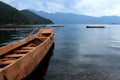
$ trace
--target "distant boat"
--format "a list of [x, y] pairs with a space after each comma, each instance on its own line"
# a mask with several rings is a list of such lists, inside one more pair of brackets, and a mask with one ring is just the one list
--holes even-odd
[[86, 28], [105, 28], [105, 26], [86, 26]]
[[10, 44], [6, 46], [0, 47], [0, 80], [21, 80], [32, 72], [34, 68], [38, 65], [38, 63], [42, 61], [42, 60], [45, 56], [50, 48], [54, 42], [54, 29], [52, 28], [45, 28], [47, 29], [42, 29], [36, 34], [32, 36], [28, 37], [25, 39], [12, 44]]
[[65, 27], [62, 25], [54, 25], [51, 27]]

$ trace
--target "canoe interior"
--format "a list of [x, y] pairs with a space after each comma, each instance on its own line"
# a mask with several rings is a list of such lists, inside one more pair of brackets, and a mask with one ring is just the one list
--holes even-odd
[[36, 48], [34, 47], [36, 47], [42, 43], [43, 41], [37, 38], [36, 38], [31, 41], [13, 50], [1, 56], [0, 57], [0, 68], [3, 68], [10, 64], [14, 62], [18, 59], [26, 55], [28, 54], [26, 53], [28, 53], [32, 50]]
[[24, 44], [13, 49], [4, 54], [0, 55], [0, 69], [1, 69], [12, 63], [16, 61], [20, 58], [26, 55], [28, 55], [26, 54], [32, 51], [39, 45], [43, 42], [50, 36], [51, 36], [52, 33], [49, 31], [49, 29], [44, 30], [43, 28], [43, 31], [42, 31], [34, 36], [35, 38], [32, 39], [32, 40], [25, 43]]

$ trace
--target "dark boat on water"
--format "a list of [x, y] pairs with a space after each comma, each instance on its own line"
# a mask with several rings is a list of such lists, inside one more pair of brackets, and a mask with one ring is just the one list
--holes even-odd
[[54, 25], [51, 27], [65, 27], [62, 25]]
[[105, 26], [86, 26], [86, 28], [105, 28]]

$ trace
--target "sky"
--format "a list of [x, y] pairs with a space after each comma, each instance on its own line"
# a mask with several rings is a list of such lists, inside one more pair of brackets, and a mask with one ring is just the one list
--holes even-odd
[[9, 4], [14, 7], [20, 10], [26, 9], [30, 9], [40, 11], [44, 11], [50, 13], [62, 12], [63, 13], [74, 13], [87, 15], [99, 17], [102, 16], [120, 16], [120, 0], [0, 0], [2, 1], [8, 4]]

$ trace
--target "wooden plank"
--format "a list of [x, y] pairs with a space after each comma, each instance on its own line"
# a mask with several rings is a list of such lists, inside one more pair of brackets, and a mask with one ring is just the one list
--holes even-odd
[[0, 65], [9, 64], [15, 62], [17, 60], [9, 60], [1, 62], [0, 61]]
[[27, 55], [25, 54], [10, 54], [8, 55], [4, 56], [6, 57], [21, 57]]
[[27, 52], [25, 53], [32, 51], [30, 50], [16, 50], [13, 52], [18, 53]]
[[2, 58], [4, 59], [0, 59], [0, 61], [5, 61], [9, 59], [6, 58]]
[[35, 47], [22, 47], [23, 50], [31, 50], [35, 49]]

